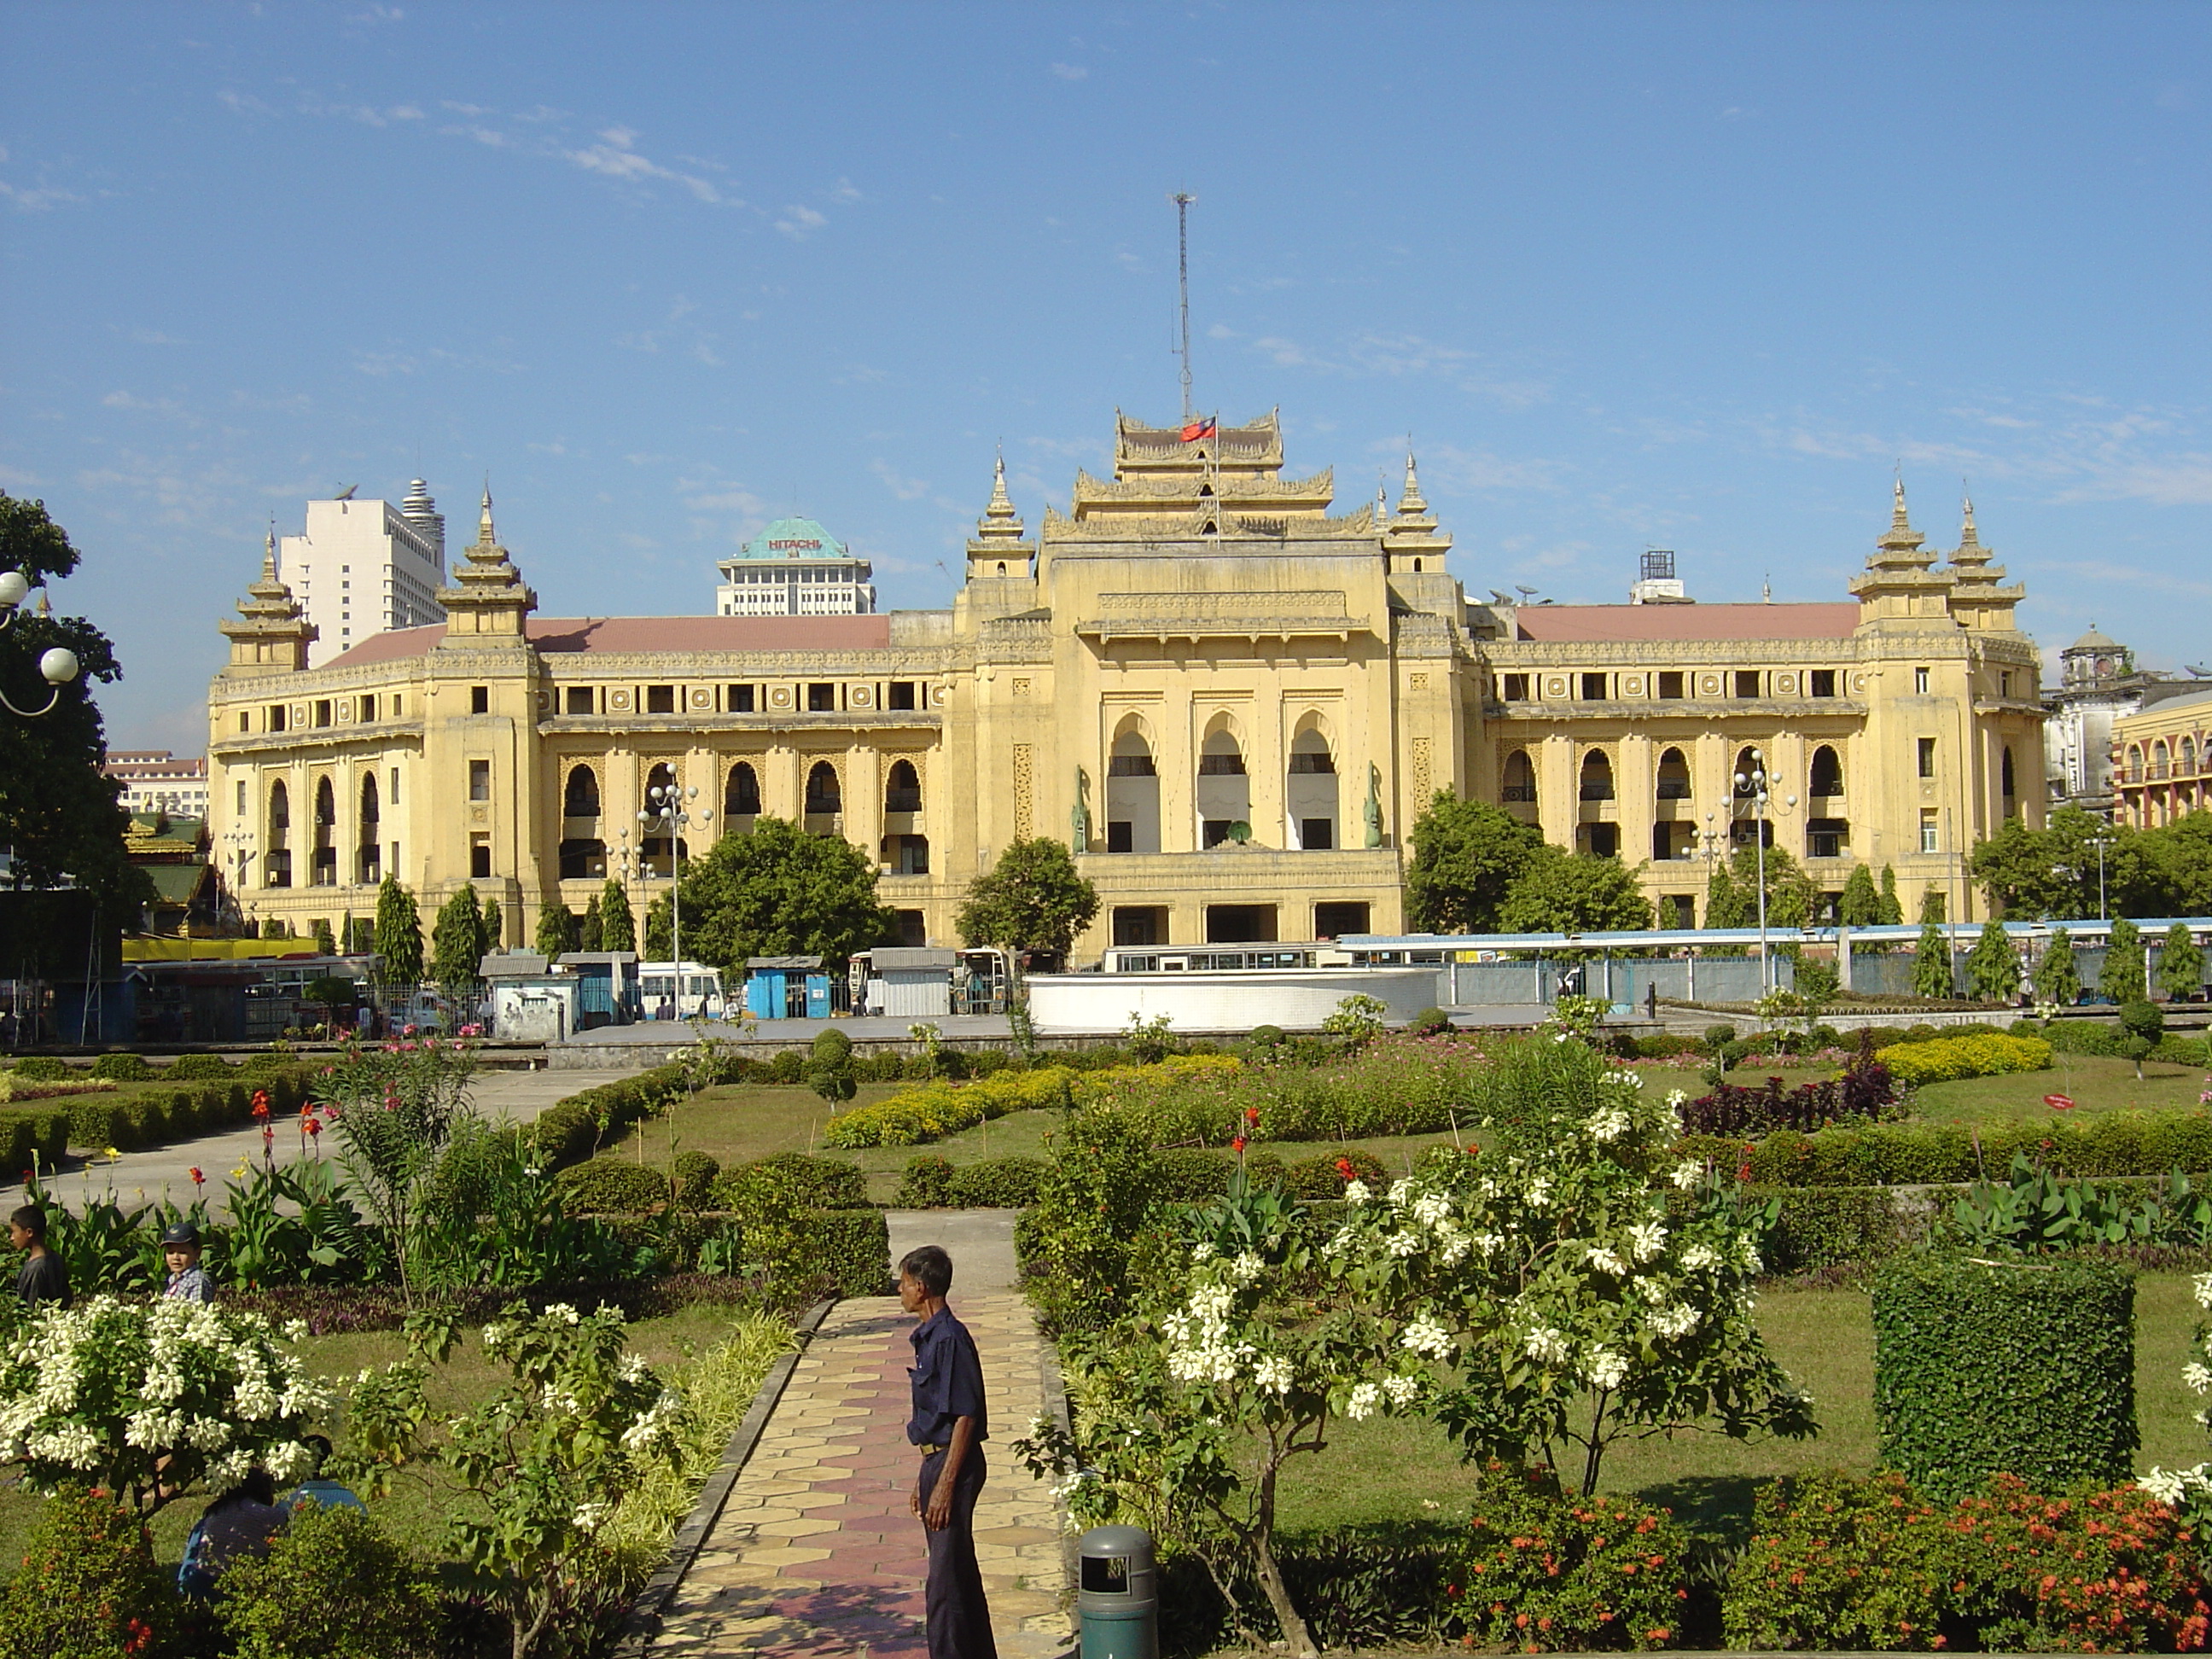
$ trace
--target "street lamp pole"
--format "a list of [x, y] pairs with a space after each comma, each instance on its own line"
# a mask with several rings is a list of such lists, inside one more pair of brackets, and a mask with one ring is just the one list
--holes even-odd
[[1766, 813], [1769, 799], [1769, 780], [1761, 750], [1754, 749], [1750, 751], [1751, 771], [1735, 773], [1734, 781], [1740, 796], [1747, 795], [1753, 803], [1757, 864], [1758, 915], [1760, 944], [1761, 980], [1763, 990], [1771, 993], [1773, 988], [1767, 936], [1767, 896], [1765, 872], [1765, 850]]
[[[36, 719], [52, 712], [58, 705], [63, 686], [76, 679], [81, 666], [75, 654], [64, 647], [54, 647], [41, 654], [39, 665], [43, 678], [54, 689], [47, 704], [37, 710], [21, 709], [0, 691], [0, 705], [21, 718]], [[0, 571], [0, 632], [13, 624], [21, 614], [21, 607], [31, 591], [30, 577], [21, 570]]]
[[683, 829], [694, 825], [703, 827], [714, 817], [712, 807], [693, 807], [687, 805], [696, 800], [698, 791], [696, 785], [685, 790], [674, 783], [650, 787], [647, 793], [651, 810], [641, 810], [637, 816], [647, 830], [664, 832], [670, 837], [672, 848], [672, 950], [676, 982], [675, 1012], [679, 1020], [684, 1015], [684, 978], [680, 939], [680, 891]]

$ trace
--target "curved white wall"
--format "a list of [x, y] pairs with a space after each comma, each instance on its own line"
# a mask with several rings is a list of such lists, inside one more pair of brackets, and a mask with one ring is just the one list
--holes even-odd
[[1316, 1029], [1347, 995], [1366, 994], [1384, 1003], [1390, 1022], [1401, 1023], [1439, 1002], [1439, 974], [1430, 967], [1396, 969], [1295, 969], [1242, 972], [1102, 974], [1032, 976], [1027, 981], [1033, 1024], [1041, 1030], [1109, 1033], [1127, 1028], [1133, 1014], [1147, 1020], [1166, 1014], [1177, 1031], [1248, 1031], [1262, 1024], [1291, 1029]]

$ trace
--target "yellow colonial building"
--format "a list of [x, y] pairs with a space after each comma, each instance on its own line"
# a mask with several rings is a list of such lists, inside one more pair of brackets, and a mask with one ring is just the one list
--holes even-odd
[[1469, 603], [1409, 460], [1402, 497], [1334, 513], [1331, 474], [1287, 477], [1278, 421], [1196, 433], [1117, 419], [1114, 477], [1077, 476], [1070, 509], [1025, 527], [999, 478], [969, 547], [964, 582], [949, 611], [802, 617], [548, 617], [495, 533], [490, 501], [441, 603], [446, 623], [382, 633], [309, 670], [311, 628], [270, 558], [224, 631], [232, 648], [209, 698], [213, 845], [249, 911], [307, 925], [372, 912], [375, 884], [393, 872], [433, 907], [465, 881], [502, 911], [506, 939], [525, 939], [553, 901], [580, 909], [609, 876], [665, 884], [675, 849], [638, 822], [651, 787], [679, 785], [693, 817], [684, 855], [768, 812], [873, 850], [907, 942], [949, 941], [964, 889], [1013, 838], [1045, 834], [1071, 841], [1103, 902], [1079, 959], [1111, 945], [1291, 940], [1401, 929], [1406, 833], [1437, 789], [1501, 803], [1561, 844], [1635, 863], [1667, 921], [1695, 915], [1710, 860], [1754, 835], [1754, 802], [1732, 781], [1756, 748], [1771, 775], [1767, 835], [1837, 891], [1856, 861], [1894, 865], [1910, 902], [1930, 882], [1960, 890], [1958, 855], [2011, 812], [2040, 819], [2037, 656], [2011, 617], [2019, 597], [1967, 526], [1945, 562], [1908, 524], [1903, 496], [1849, 599], [1832, 605], [1696, 605], [1662, 578], [1638, 584], [1635, 605], [1583, 606]]

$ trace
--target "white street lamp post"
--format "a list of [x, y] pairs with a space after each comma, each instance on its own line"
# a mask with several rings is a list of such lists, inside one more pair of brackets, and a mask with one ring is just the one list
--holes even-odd
[[[21, 718], [35, 719], [51, 712], [58, 704], [61, 686], [76, 680], [81, 668], [77, 657], [65, 647], [55, 647], [42, 653], [39, 665], [42, 677], [54, 689], [46, 706], [35, 711], [21, 708], [0, 691], [0, 705]], [[21, 613], [21, 607], [32, 588], [29, 578], [22, 570], [0, 571], [0, 631], [13, 624]]]
[[[698, 791], [696, 786], [685, 790], [674, 783], [650, 787], [647, 793], [651, 810], [641, 810], [637, 817], [646, 830], [667, 834], [672, 843], [672, 951], [676, 984], [675, 1012], [678, 1020], [684, 1017], [684, 978], [680, 931], [680, 886], [683, 846], [682, 830], [694, 824], [703, 828], [714, 817], [712, 807], [690, 807], [687, 804], [696, 800]], [[645, 862], [641, 844], [641, 866]]]
[[1765, 876], [1765, 845], [1769, 777], [1764, 767], [1762, 752], [1755, 748], [1750, 751], [1751, 771], [1735, 773], [1734, 781], [1740, 798], [1749, 795], [1753, 816], [1757, 858], [1758, 911], [1760, 945], [1762, 990], [1771, 993], [1773, 988], [1767, 937], [1767, 896]]

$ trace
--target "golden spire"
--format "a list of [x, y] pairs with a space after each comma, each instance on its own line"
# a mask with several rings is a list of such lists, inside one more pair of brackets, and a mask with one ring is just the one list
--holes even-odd
[[1401, 519], [1425, 518], [1428, 514], [1428, 506], [1421, 492], [1418, 479], [1414, 456], [1409, 448], [1407, 458], [1404, 489], [1396, 514]]
[[1006, 548], [1023, 542], [1025, 532], [1020, 517], [1006, 489], [1002, 450], [996, 459], [993, 489], [987, 508], [977, 522], [976, 532], [971, 542], [971, 550], [976, 548]]

